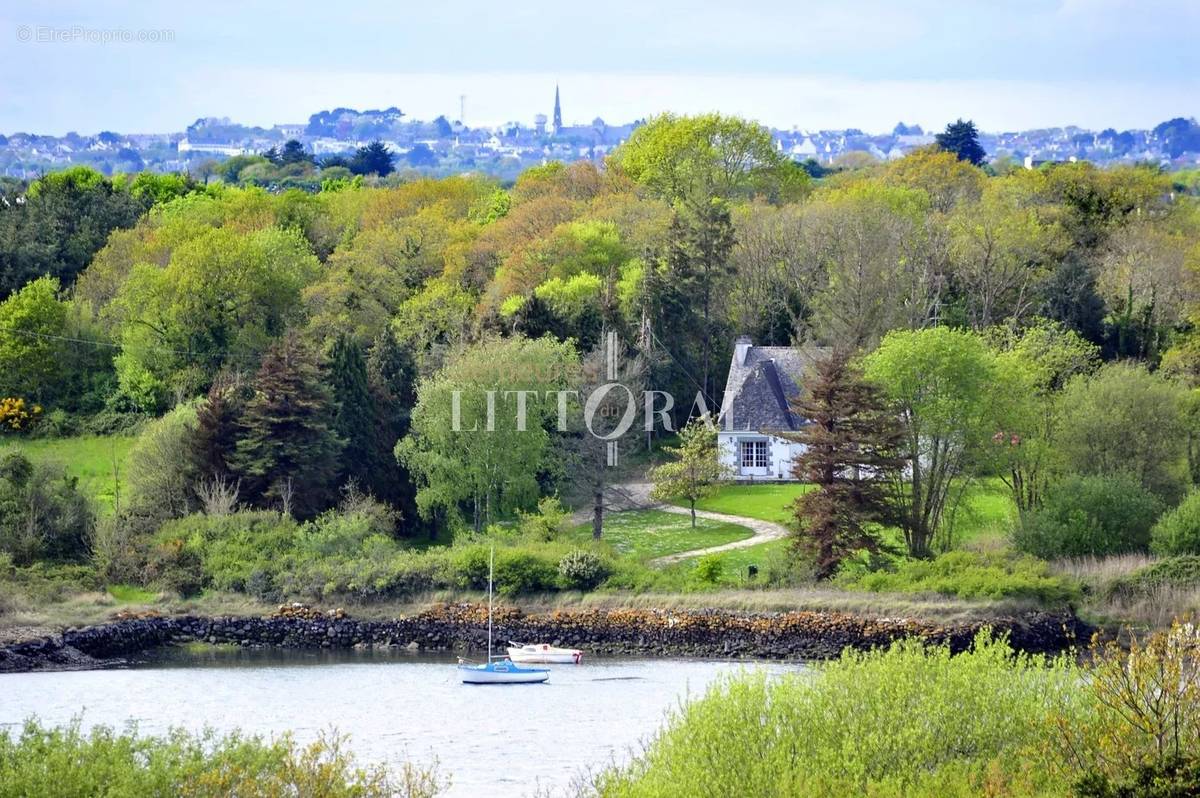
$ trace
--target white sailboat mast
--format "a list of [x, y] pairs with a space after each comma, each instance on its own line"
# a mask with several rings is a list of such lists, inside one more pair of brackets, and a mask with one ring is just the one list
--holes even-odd
[[494, 544], [489, 553], [489, 576], [488, 591], [489, 605], [488, 628], [488, 663], [492, 658], [493, 614], [493, 586], [494, 564]]

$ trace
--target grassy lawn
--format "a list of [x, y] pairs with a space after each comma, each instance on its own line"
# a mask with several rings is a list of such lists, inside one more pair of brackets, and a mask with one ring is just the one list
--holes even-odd
[[95, 501], [97, 509], [103, 514], [110, 514], [113, 509], [115, 491], [114, 462], [123, 476], [126, 466], [127, 457], [135, 439], [129, 436], [93, 436], [62, 438], [31, 439], [15, 441], [3, 445], [3, 449], [16, 449], [22, 451], [29, 457], [36, 460], [51, 460], [64, 464], [69, 474], [78, 478], [81, 490]]
[[108, 586], [107, 592], [114, 600], [121, 603], [148, 604], [154, 603], [157, 599], [159, 594], [157, 591], [133, 585], [116, 584]]
[[[644, 560], [689, 550], [720, 545], [751, 537], [753, 533], [745, 527], [698, 518], [696, 529], [691, 528], [690, 517], [656, 510], [638, 510], [605, 515], [603, 539], [619, 553], [632, 555]], [[577, 527], [571, 534], [582, 540], [591, 540], [591, 526], [588, 522]]]
[[800, 483], [777, 483], [779, 484], [729, 485], [719, 488], [715, 494], [697, 504], [698, 509], [765, 520], [787, 525], [792, 516], [791, 506], [797, 497], [812, 489], [811, 485]]
[[[994, 477], [977, 480], [969, 487], [957, 509], [955, 520], [955, 545], [1005, 539], [1014, 509], [1009, 490], [1000, 479]], [[796, 498], [811, 489], [811, 485], [796, 483], [728, 485], [722, 487], [712, 496], [698, 503], [699, 509], [772, 521], [790, 527], [792, 519], [792, 505]]]
[[[722, 572], [719, 582], [724, 585], [739, 586], [765, 585], [767, 577], [767, 565], [770, 560], [785, 549], [791, 542], [786, 539], [781, 539], [711, 555], [719, 559], [722, 565]], [[754, 579], [750, 579], [748, 570], [751, 565], [758, 567], [758, 574]]]
[[968, 488], [959, 507], [955, 522], [955, 545], [990, 541], [1002, 541], [1007, 537], [1012, 519], [1016, 511], [1010, 491], [998, 477], [979, 479]]

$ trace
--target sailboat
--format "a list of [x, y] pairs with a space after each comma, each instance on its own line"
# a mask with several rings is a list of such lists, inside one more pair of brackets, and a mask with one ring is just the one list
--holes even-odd
[[458, 668], [463, 684], [513, 684], [546, 682], [550, 674], [549, 669], [525, 668], [516, 664], [507, 656], [493, 657], [493, 598], [494, 546], [489, 554], [489, 570], [488, 593], [489, 604], [488, 621], [488, 658], [486, 664], [470, 664], [460, 658]]

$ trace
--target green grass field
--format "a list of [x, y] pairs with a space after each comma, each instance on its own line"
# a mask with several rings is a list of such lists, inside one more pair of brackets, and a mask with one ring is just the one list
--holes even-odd
[[759, 519], [787, 525], [792, 517], [792, 505], [796, 498], [811, 489], [811, 485], [800, 483], [778, 483], [750, 485], [729, 485], [719, 488], [715, 494], [697, 503], [698, 509]]
[[[954, 516], [954, 539], [956, 545], [1004, 539], [1015, 510], [1008, 488], [998, 478], [987, 478], [976, 481], [967, 488]], [[794, 483], [748, 485], [725, 485], [712, 496], [698, 503], [698, 509], [771, 521], [790, 527], [792, 522], [792, 506], [796, 498], [811, 489], [811, 485]]]
[[63, 438], [23, 439], [1, 444], [0, 449], [18, 449], [34, 460], [50, 460], [63, 464], [71, 475], [78, 478], [81, 491], [93, 499], [99, 512], [103, 514], [110, 514], [113, 510], [118, 472], [124, 479], [127, 457], [135, 439], [129, 436], [93, 436]]
[[[692, 529], [690, 517], [656, 510], [638, 510], [605, 515], [603, 539], [619, 553], [632, 555], [642, 559], [650, 559], [689, 550], [720, 545], [752, 537], [752, 531], [741, 526], [698, 518], [696, 529]], [[581, 540], [588, 540], [591, 536], [591, 523], [586, 523], [577, 527], [571, 534]]]

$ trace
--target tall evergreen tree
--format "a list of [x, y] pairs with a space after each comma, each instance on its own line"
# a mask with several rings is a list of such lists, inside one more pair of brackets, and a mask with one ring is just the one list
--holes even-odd
[[335, 340], [330, 359], [330, 381], [335, 402], [334, 430], [345, 442], [339, 481], [343, 483], [352, 478], [361, 488], [371, 488], [371, 475], [378, 466], [376, 458], [378, 424], [376, 418], [377, 406], [369, 388], [367, 368], [361, 346], [352, 338], [344, 335]]
[[807, 447], [794, 461], [793, 476], [816, 487], [796, 500], [794, 510], [798, 525], [795, 548], [812, 561], [818, 579], [831, 578], [843, 560], [858, 550], [877, 551], [881, 542], [872, 525], [885, 517], [885, 476], [903, 465], [895, 454], [901, 432], [875, 388], [865, 381], [846, 353], [839, 352], [817, 362], [805, 395], [793, 404], [793, 411], [808, 423], [789, 438]]
[[232, 461], [233, 468], [249, 498], [262, 504], [281, 506], [301, 517], [313, 516], [331, 504], [337, 488], [338, 460], [343, 443], [333, 430], [335, 404], [315, 356], [304, 346], [296, 331], [289, 331], [267, 351], [251, 385], [254, 394], [248, 401], [240, 423], [241, 432]]
[[201, 480], [226, 479], [232, 475], [231, 461], [236, 451], [237, 440], [240, 433], [239, 420], [247, 399], [247, 387], [243, 383], [240, 375], [223, 372], [216, 377], [205, 398], [197, 408], [197, 425], [192, 437], [192, 452], [196, 470]]
[[986, 157], [986, 153], [978, 140], [978, 131], [973, 121], [965, 121], [960, 118], [956, 122], [948, 124], [944, 132], [937, 134], [935, 138], [937, 146], [944, 150], [955, 153], [959, 160], [965, 160], [977, 166], [982, 164]]
[[[647, 280], [646, 288], [656, 336], [671, 349], [670, 368], [672, 372], [669, 388], [678, 397], [695, 396], [696, 391], [703, 390], [709, 411], [715, 412], [719, 404], [714, 346], [727, 338], [719, 308], [721, 293], [732, 273], [731, 256], [735, 236], [728, 204], [719, 198], [693, 203], [679, 203], [671, 226], [665, 261]], [[690, 400], [676, 403], [677, 421], [686, 422], [692, 406]]]
[[404, 528], [412, 531], [420, 521], [415, 502], [416, 488], [407, 467], [394, 456], [395, 445], [410, 430], [412, 409], [416, 403], [417, 369], [410, 350], [399, 343], [390, 329], [386, 329], [375, 340], [369, 352], [367, 363], [368, 386], [375, 409], [373, 415], [375, 427], [371, 452], [372, 472], [365, 483], [377, 497], [399, 508]]

